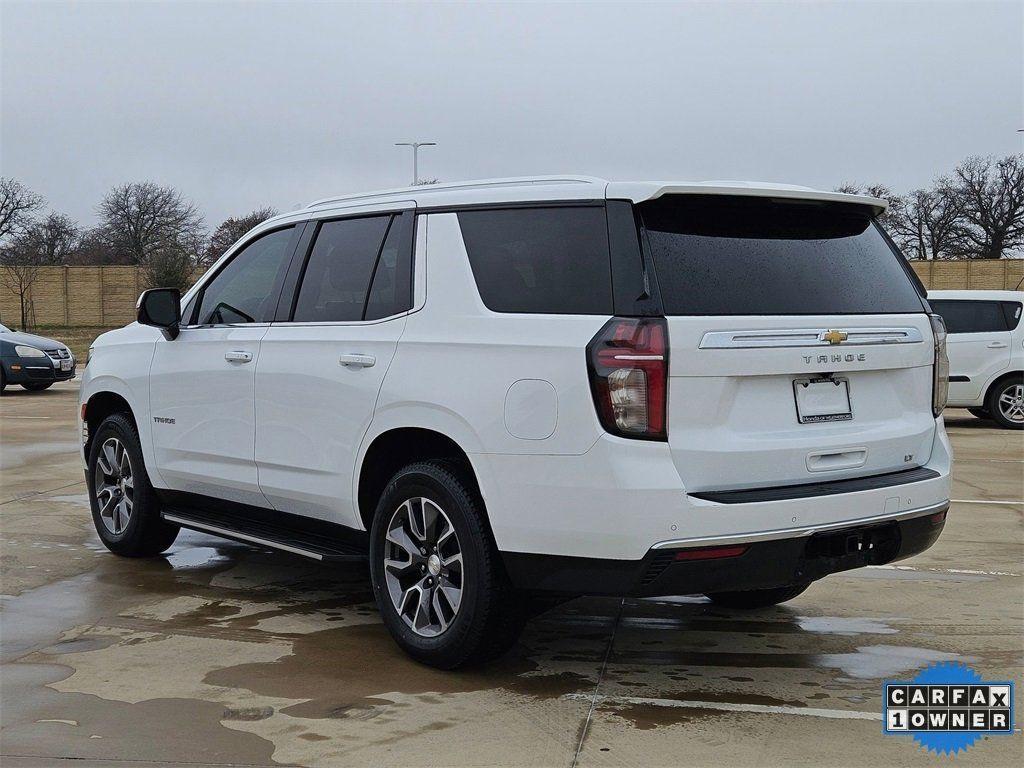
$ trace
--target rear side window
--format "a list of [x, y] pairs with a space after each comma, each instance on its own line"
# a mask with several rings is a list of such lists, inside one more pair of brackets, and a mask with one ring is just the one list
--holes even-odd
[[410, 212], [396, 217], [392, 220], [375, 269], [363, 319], [372, 320], [388, 317], [412, 309], [412, 269], [413, 223], [414, 214]]
[[904, 264], [867, 213], [857, 205], [737, 197], [669, 195], [638, 205], [656, 270], [666, 315], [772, 315], [916, 313], [925, 309]]
[[1015, 330], [1020, 321], [1022, 313], [1022, 304], [1018, 302], [1001, 302], [1004, 314], [1007, 324], [1009, 330]]
[[492, 311], [514, 313], [574, 314], [612, 314], [612, 291], [606, 219], [603, 207], [564, 206], [463, 211], [458, 216], [472, 271], [483, 302]]
[[364, 307], [374, 268], [392, 217], [387, 215], [329, 221], [321, 224], [302, 279], [293, 320], [297, 322], [359, 321], [363, 318]]
[[1007, 319], [1001, 302], [992, 301], [950, 300], [936, 300], [930, 302], [932, 309], [943, 318], [948, 334], [999, 332], [1008, 330]]

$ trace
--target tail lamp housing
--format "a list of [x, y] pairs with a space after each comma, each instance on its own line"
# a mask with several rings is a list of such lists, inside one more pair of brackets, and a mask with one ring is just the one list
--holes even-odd
[[610, 319], [587, 346], [587, 361], [592, 393], [598, 417], [605, 431], [620, 437], [663, 441], [667, 439], [668, 333], [665, 318], [629, 318], [618, 317]]
[[948, 397], [949, 375], [949, 362], [946, 347], [947, 332], [943, 319], [938, 315], [932, 313], [929, 317], [934, 339], [933, 390], [932, 404], [933, 416], [938, 417], [946, 405]]

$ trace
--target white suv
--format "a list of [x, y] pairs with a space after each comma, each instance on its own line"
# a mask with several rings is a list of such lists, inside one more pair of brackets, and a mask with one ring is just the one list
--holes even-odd
[[948, 334], [947, 341], [950, 365], [949, 405], [968, 408], [976, 417], [994, 420], [1002, 428], [1024, 429], [1024, 325], [1021, 320], [1024, 292], [983, 290], [943, 291], [937, 290], [927, 293], [931, 308], [944, 319]]
[[922, 286], [875, 221], [884, 201], [794, 187], [733, 183], [622, 183], [575, 177], [502, 180], [431, 186], [321, 201], [263, 223], [243, 238], [180, 300], [175, 290], [150, 290], [139, 299], [139, 322], [98, 338], [81, 383], [84, 454], [95, 526], [108, 549], [132, 557], [165, 551], [181, 526], [327, 561], [366, 560], [382, 618], [400, 646], [417, 659], [446, 669], [495, 656], [516, 640], [529, 595], [704, 595], [725, 606], [748, 608], [788, 601], [828, 573], [909, 557], [931, 546], [943, 528], [950, 492], [950, 449], [941, 418], [947, 376], [942, 320], [929, 313]]

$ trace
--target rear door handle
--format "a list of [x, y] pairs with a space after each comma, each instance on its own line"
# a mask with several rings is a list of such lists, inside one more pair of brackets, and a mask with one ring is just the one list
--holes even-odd
[[229, 362], [248, 363], [253, 360], [253, 353], [247, 351], [235, 350], [233, 351], [229, 351], [224, 354], [224, 359]]
[[376, 361], [375, 357], [370, 355], [350, 354], [344, 354], [339, 357], [339, 362], [342, 366], [351, 367], [372, 367]]
[[991, 342], [986, 346], [989, 348], [996, 349], [1003, 348], [1007, 348], [1008, 344], [1001, 342], [996, 341], [995, 342]]

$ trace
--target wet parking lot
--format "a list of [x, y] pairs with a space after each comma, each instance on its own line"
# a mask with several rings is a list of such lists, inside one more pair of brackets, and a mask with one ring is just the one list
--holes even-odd
[[[935, 661], [964, 661], [988, 679], [1022, 681], [1024, 633], [1024, 435], [996, 429], [958, 409], [946, 412], [955, 454], [953, 502], [944, 535], [933, 549], [903, 563], [831, 576], [785, 606], [753, 612], [721, 610], [694, 596], [658, 600], [578, 599], [536, 616], [516, 648], [496, 665], [470, 672], [442, 673], [417, 665], [399, 653], [379, 621], [362, 567], [328, 568], [291, 556], [184, 532], [165, 558], [124, 560], [105, 553], [92, 529], [75, 435], [76, 384], [69, 383], [40, 394], [8, 389], [0, 402], [0, 506], [2, 758], [6, 766], [143, 764], [380, 766], [601, 765], [932, 765], [938, 760], [908, 739], [881, 735], [881, 681], [906, 677]], [[1016, 765], [1024, 755], [1019, 733], [986, 739], [956, 758], [958, 764]]]

